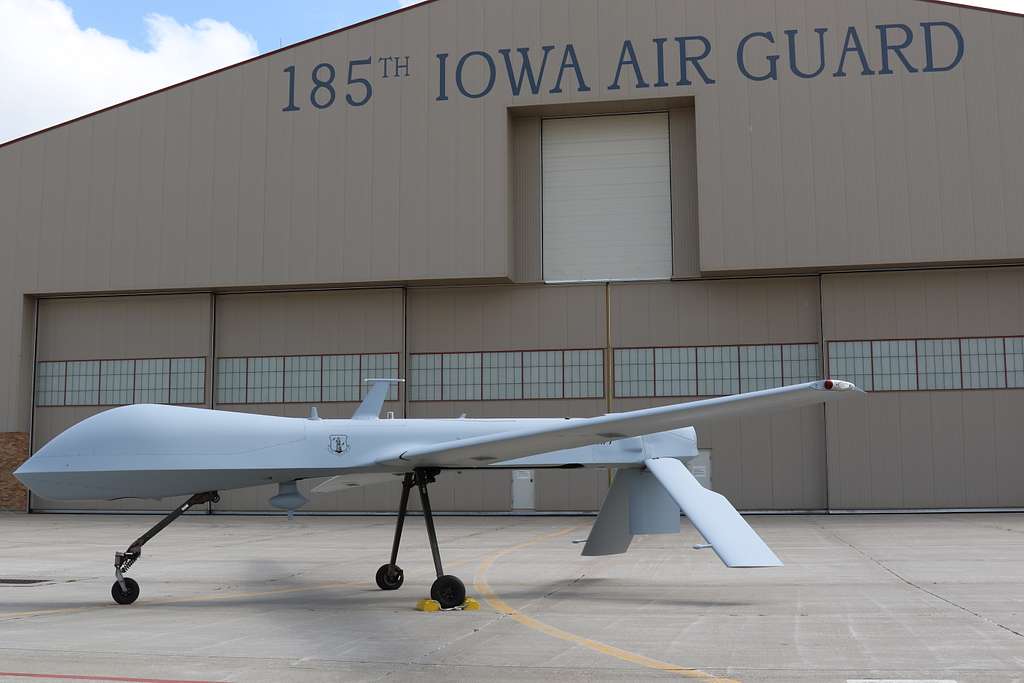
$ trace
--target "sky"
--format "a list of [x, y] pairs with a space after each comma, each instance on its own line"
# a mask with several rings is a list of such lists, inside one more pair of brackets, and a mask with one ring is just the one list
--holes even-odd
[[[0, 143], [277, 48], [413, 4], [419, 0], [0, 0], [0, 127]], [[1024, 0], [960, 0], [960, 2], [1024, 13]]]

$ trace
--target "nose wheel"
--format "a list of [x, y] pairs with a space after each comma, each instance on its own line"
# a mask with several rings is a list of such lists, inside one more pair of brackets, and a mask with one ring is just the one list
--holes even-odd
[[115, 552], [114, 563], [115, 575], [116, 579], [111, 588], [111, 594], [115, 602], [120, 605], [128, 605], [134, 603], [140, 595], [140, 588], [138, 582], [123, 575], [142, 556], [142, 547], [150, 540], [193, 506], [209, 502], [218, 502], [220, 498], [216, 490], [193, 495], [132, 543], [125, 552]]
[[432, 599], [438, 602], [443, 609], [458, 607], [465, 603], [466, 591], [463, 582], [455, 576], [444, 574], [439, 551], [427, 487], [434, 482], [440, 470], [436, 468], [421, 468], [405, 475], [403, 485], [390, 562], [380, 567], [376, 575], [376, 584], [383, 590], [396, 590], [404, 583], [404, 574], [397, 564], [397, 558], [411, 490], [414, 486], [418, 489], [437, 578], [432, 584], [430, 594]]
[[[124, 605], [128, 605], [134, 603], [139, 596], [140, 592], [139, 584], [132, 578], [123, 577], [121, 581], [115, 581], [111, 588], [111, 593], [114, 600], [117, 604]], [[122, 582], [124, 586], [122, 589]]]

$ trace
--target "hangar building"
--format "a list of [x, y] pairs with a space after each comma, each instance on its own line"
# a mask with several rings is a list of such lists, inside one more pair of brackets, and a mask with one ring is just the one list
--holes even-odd
[[[272, 52], [0, 146], [0, 502], [5, 509], [166, 508], [170, 503], [62, 504], [25, 494], [8, 473], [68, 425], [115, 405], [160, 402], [293, 416], [348, 416], [357, 404], [363, 377], [407, 377], [386, 406], [396, 416], [584, 416], [780, 385], [829, 375], [853, 380], [869, 392], [868, 400], [699, 426], [712, 486], [745, 510], [1012, 508], [1024, 502], [1024, 17], [920, 0], [435, 0]], [[435, 493], [439, 509], [470, 511], [572, 511], [597, 509], [609, 482], [605, 470], [500, 471], [445, 474]], [[397, 500], [398, 486], [317, 496], [307, 510], [388, 511]], [[216, 511], [265, 511], [270, 491], [227, 492]]]

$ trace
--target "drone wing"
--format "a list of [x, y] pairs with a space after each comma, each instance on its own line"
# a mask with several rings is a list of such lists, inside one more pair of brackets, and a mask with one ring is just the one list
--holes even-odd
[[402, 454], [378, 460], [381, 465], [407, 463], [416, 467], [478, 467], [507, 460], [686, 427], [705, 420], [725, 417], [764, 414], [784, 409], [838, 400], [861, 392], [853, 383], [835, 380], [823, 380], [758, 391], [588, 418], [567, 420], [555, 425], [455, 440], [410, 449]]

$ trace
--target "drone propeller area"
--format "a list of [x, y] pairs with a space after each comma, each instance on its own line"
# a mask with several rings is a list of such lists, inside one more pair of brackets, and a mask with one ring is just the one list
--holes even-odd
[[194, 505], [218, 500], [218, 491], [275, 482], [281, 486], [272, 503], [290, 510], [306, 502], [295, 486], [300, 479], [332, 477], [314, 489], [315, 493], [401, 480], [402, 493], [389, 562], [379, 568], [375, 581], [382, 590], [397, 590], [404, 581], [398, 554], [412, 488], [418, 490], [436, 575], [430, 596], [446, 609], [462, 605], [466, 589], [458, 578], [444, 573], [427, 488], [443, 470], [504, 466], [533, 468], [575, 466], [610, 467], [620, 469], [582, 553], [588, 556], [626, 552], [634, 534], [678, 532], [682, 511], [728, 567], [773, 567], [783, 564], [723, 496], [703, 488], [681, 462], [697, 454], [693, 424], [725, 417], [765, 414], [787, 408], [824, 403], [862, 393], [850, 382], [827, 380], [589, 418], [477, 420], [469, 419], [379, 420], [388, 387], [397, 380], [369, 380], [373, 386], [351, 420], [324, 420], [313, 411], [307, 420], [168, 406], [137, 405], [114, 409], [89, 418], [56, 437], [14, 473], [22, 482], [43, 496], [64, 499], [161, 498], [184, 494], [192, 496], [115, 557], [114, 601], [128, 605], [139, 597], [139, 585], [123, 575], [140, 558], [145, 544]]

